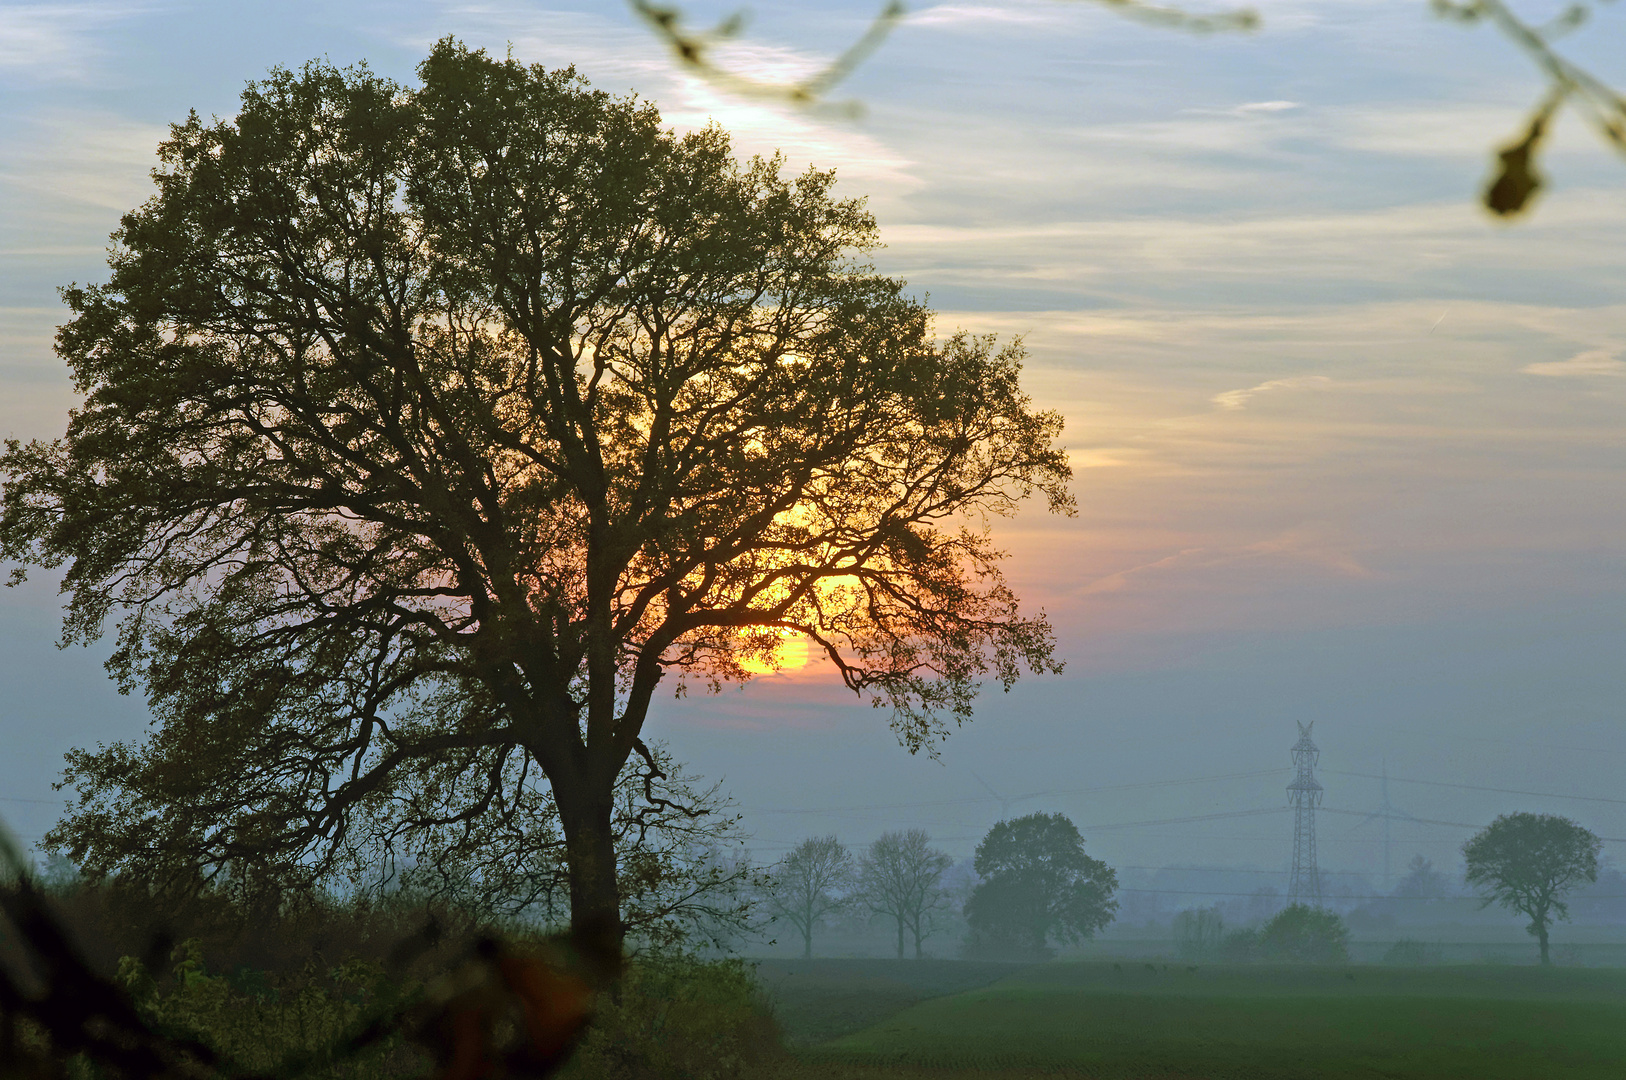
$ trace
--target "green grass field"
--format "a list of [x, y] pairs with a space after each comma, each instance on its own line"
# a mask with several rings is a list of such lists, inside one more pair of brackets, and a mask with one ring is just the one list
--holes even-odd
[[[1312, 1078], [1416, 1078], [1420, 1080], [1620, 1080], [1626, 1076], [1626, 970], [1513, 967], [1384, 968], [1156, 967], [1126, 963], [1051, 964], [1019, 970], [987, 985], [911, 1003], [863, 1028], [818, 1043], [807, 1028], [797, 1040], [795, 990], [784, 984], [778, 993], [783, 1024], [801, 1046], [797, 1076], [884, 1080], [1050, 1076], [1224, 1080], [1308, 1080]], [[855, 979], [848, 1018], [885, 1007]], [[819, 972], [826, 993], [834, 991], [840, 972]], [[999, 974], [967, 971], [967, 979]], [[938, 985], [954, 981], [940, 972]]]
[[833, 960], [791, 961], [768, 960], [757, 963], [757, 977], [766, 990], [787, 1043], [794, 1048], [815, 1045], [862, 1030], [920, 1002], [988, 985], [1025, 969], [1026, 965], [935, 960], [897, 962], [890, 960]]

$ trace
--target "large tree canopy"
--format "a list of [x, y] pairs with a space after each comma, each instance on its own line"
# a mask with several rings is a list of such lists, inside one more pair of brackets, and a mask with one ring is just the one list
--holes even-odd
[[1035, 813], [994, 825], [975, 849], [974, 868], [980, 878], [965, 906], [965, 915], [973, 933], [973, 947], [978, 952], [1045, 958], [1052, 954], [1050, 943], [1072, 944], [1089, 938], [1112, 921], [1118, 906], [1116, 873], [1105, 863], [1086, 855], [1083, 839], [1073, 822], [1063, 814]]
[[116, 678], [148, 695], [157, 723], [149, 739], [72, 757], [80, 807], [52, 836], [93, 869], [173, 864], [312, 881], [417, 829], [469, 826], [513, 810], [542, 773], [565, 841], [573, 918], [612, 919], [619, 909], [612, 825], [616, 780], [636, 754], [657, 772], [640, 736], [663, 674], [739, 680], [788, 633], [806, 635], [852, 689], [890, 708], [901, 741], [925, 749], [970, 711], [980, 678], [1055, 667], [1048, 623], [1019, 612], [983, 523], [1039, 491], [1053, 510], [1071, 510], [1057, 414], [1034, 410], [1019, 386], [1020, 347], [963, 335], [937, 340], [928, 310], [861, 261], [877, 230], [860, 201], [834, 198], [829, 171], [782, 177], [780, 160], [737, 161], [718, 128], [674, 136], [649, 104], [590, 90], [575, 74], [495, 60], [446, 40], [421, 64], [417, 88], [317, 62], [248, 87], [235, 119], [179, 123], [163, 146], [155, 196], [121, 221], [107, 285], [65, 289], [73, 314], [57, 343], [84, 397], [62, 441], [7, 446], [0, 556], [65, 571], [67, 639], [94, 639], [117, 616]]

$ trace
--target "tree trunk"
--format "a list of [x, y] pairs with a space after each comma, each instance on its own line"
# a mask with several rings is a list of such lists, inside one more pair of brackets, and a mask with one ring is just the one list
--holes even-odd
[[803, 958], [806, 960], [811, 960], [813, 955], [811, 946], [812, 936], [812, 919], [809, 918], [803, 930], [804, 944], [804, 951]]
[[900, 915], [897, 919], [897, 958], [902, 961], [905, 956], [905, 921]]
[[591, 936], [619, 950], [624, 934], [620, 913], [620, 900], [612, 822], [612, 793], [607, 786], [603, 792], [583, 792], [578, 788], [566, 794], [556, 782], [555, 795], [565, 839], [571, 903], [570, 922], [572, 932]]
[[1544, 966], [1550, 965], [1548, 928], [1550, 923], [1549, 914], [1550, 907], [1546, 905], [1538, 905], [1530, 912], [1532, 920], [1528, 928], [1529, 932], [1538, 938], [1540, 957], [1540, 964]]

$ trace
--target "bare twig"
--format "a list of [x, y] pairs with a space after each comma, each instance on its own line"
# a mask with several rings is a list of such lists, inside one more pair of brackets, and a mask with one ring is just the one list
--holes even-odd
[[1497, 150], [1498, 167], [1484, 193], [1484, 204], [1491, 212], [1507, 219], [1527, 210], [1543, 181], [1535, 169], [1537, 152], [1559, 106], [1568, 103], [1614, 151], [1626, 156], [1626, 98], [1595, 76], [1558, 53], [1552, 46], [1552, 40], [1575, 29], [1589, 18], [1591, 7], [1586, 3], [1575, 3], [1540, 28], [1521, 20], [1503, 0], [1430, 0], [1437, 15], [1467, 24], [1489, 22], [1517, 45], [1549, 80], [1550, 89], [1531, 111], [1517, 140]]
[[737, 37], [745, 24], [744, 12], [737, 12], [710, 31], [698, 32], [684, 30], [682, 10], [641, 0], [628, 0], [637, 14], [663, 39], [683, 65], [709, 81], [740, 96], [776, 100], [856, 118], [863, 110], [855, 100], [836, 104], [823, 102], [822, 97], [875, 51], [908, 11], [902, 0], [890, 0], [858, 40], [822, 70], [802, 80], [781, 83], [754, 79], [721, 67], [710, 58], [714, 45]]
[[[846, 78], [877, 49], [908, 12], [903, 0], [890, 0], [858, 40], [823, 69], [802, 80], [778, 82], [755, 79], [723, 67], [711, 57], [715, 45], [738, 37], [746, 22], [745, 12], [736, 12], [710, 31], [692, 31], [684, 29], [682, 9], [641, 0], [628, 0], [634, 10], [662, 38], [683, 66], [724, 89], [744, 97], [779, 101], [852, 118], [862, 114], [862, 105], [855, 101], [830, 103], [823, 100], [826, 92]], [[1253, 30], [1261, 21], [1255, 10], [1244, 8], [1207, 15], [1138, 0], [1090, 0], [1136, 21], [1197, 33]]]

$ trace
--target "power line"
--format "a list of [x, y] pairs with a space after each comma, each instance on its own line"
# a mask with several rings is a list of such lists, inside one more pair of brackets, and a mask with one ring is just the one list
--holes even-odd
[[[1271, 899], [1287, 899], [1278, 893], [1243, 892], [1212, 890], [1186, 890], [1119, 888], [1117, 892], [1124, 893], [1210, 896], [1257, 897]], [[1325, 895], [1324, 900], [1404, 900], [1437, 901], [1460, 900], [1478, 902], [1481, 898], [1469, 895], [1441, 896], [1398, 896], [1373, 894], [1369, 895]], [[1571, 897], [1571, 902], [1578, 900], [1626, 900], [1626, 894], [1594, 896], [1585, 894]]]
[[[1484, 827], [1480, 824], [1475, 824], [1423, 818], [1409, 817], [1404, 819], [1419, 824], [1425, 824], [1468, 829], [1478, 829]], [[1322, 807], [1323, 812], [1367, 818], [1372, 815], [1356, 811]]]
[[1466, 735], [1457, 737], [1483, 742], [1519, 747], [1532, 750], [1562, 750], [1590, 754], [1605, 754], [1626, 756], [1626, 750], [1589, 747], [1581, 747], [1543, 742], [1532, 742], [1503, 739], [1481, 736]]
[[1003, 801], [1007, 803], [1046, 796], [1087, 794], [1186, 785], [1226, 780], [1258, 778], [1283, 773], [1286, 769], [1276, 768], [1198, 777], [1072, 789], [1050, 789], [1011, 796], [983, 795], [964, 796], [951, 799], [838, 807], [786, 808], [740, 807], [745, 811], [753, 813], [784, 815], [865, 812], [877, 810], [906, 809]]
[[[1556, 798], [1570, 800], [1626, 805], [1626, 799], [1576, 795], [1502, 788], [1399, 777], [1389, 777], [1397, 782], [1503, 794], [1515, 794], [1538, 797]], [[1356, 772], [1342, 772], [1335, 770], [1326, 770], [1329, 774], [1376, 779], [1382, 779], [1379, 775]]]
[[1271, 807], [1257, 809], [1216, 813], [1130, 822], [1111, 823], [1080, 826], [1080, 831], [1108, 831], [1112, 830], [1234, 818], [1287, 812], [1288, 807]]

